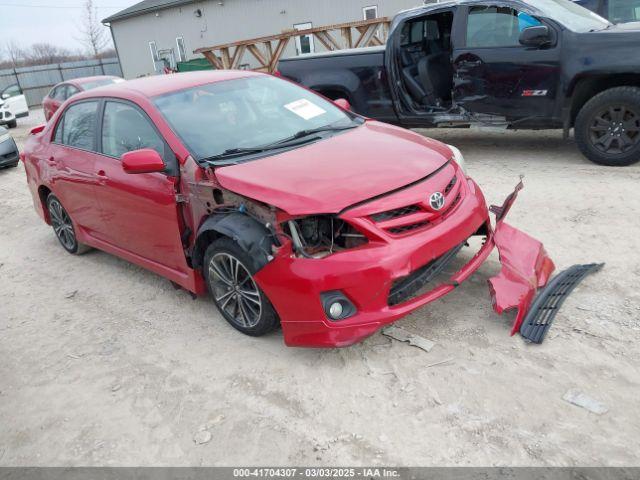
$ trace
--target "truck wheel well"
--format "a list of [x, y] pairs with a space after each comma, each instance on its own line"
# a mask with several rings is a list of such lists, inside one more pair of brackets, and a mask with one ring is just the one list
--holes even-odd
[[335, 100], [341, 98], [345, 99], [351, 103], [350, 95], [346, 91], [334, 88], [314, 88], [314, 90], [327, 98], [331, 100]]
[[46, 204], [47, 198], [51, 192], [51, 190], [47, 187], [43, 185], [41, 185], [38, 189], [38, 193], [41, 203], [43, 212], [47, 223], [50, 223], [49, 215], [48, 210]]
[[619, 74], [615, 75], [608, 75], [592, 76], [578, 80], [573, 90], [572, 97], [570, 117], [570, 125], [573, 126], [579, 111], [592, 97], [602, 92], [611, 88], [623, 86], [640, 86], [640, 74]]

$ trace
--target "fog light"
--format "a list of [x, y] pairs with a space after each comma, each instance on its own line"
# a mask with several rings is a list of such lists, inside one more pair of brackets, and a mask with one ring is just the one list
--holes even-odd
[[332, 318], [337, 319], [341, 316], [343, 312], [343, 308], [341, 304], [342, 303], [336, 302], [332, 304], [331, 305], [329, 309], [329, 313]]
[[341, 321], [354, 315], [358, 312], [352, 302], [339, 290], [322, 292], [320, 295], [321, 302], [325, 313], [328, 319], [332, 321]]

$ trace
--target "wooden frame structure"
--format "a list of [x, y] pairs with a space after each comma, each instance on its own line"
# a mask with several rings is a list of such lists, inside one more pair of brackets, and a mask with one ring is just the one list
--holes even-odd
[[[260, 65], [253, 70], [273, 73], [285, 49], [292, 38], [308, 35], [312, 36], [329, 51], [344, 49], [381, 45], [385, 43], [391, 19], [385, 17], [368, 20], [357, 21], [311, 28], [302, 30], [287, 30], [279, 34], [234, 42], [215, 46], [198, 48], [194, 53], [201, 54], [217, 69], [240, 69], [245, 52], [251, 54]], [[333, 32], [339, 32], [341, 40], [337, 39]]]

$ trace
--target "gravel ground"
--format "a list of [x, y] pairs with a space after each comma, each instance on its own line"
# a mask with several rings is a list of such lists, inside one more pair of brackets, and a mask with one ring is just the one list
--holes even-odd
[[[333, 464], [464, 465], [638, 465], [640, 424], [638, 413], [640, 313], [639, 277], [640, 165], [619, 169], [600, 167], [585, 160], [558, 132], [510, 132], [473, 130], [429, 130], [423, 133], [456, 145], [464, 152], [470, 172], [491, 202], [500, 202], [524, 173], [526, 185], [509, 217], [511, 223], [541, 239], [560, 270], [575, 263], [606, 262], [604, 270], [587, 278], [566, 301], [543, 345], [529, 345], [507, 334], [512, 318], [493, 314], [485, 280], [500, 268], [495, 254], [468, 282], [448, 296], [396, 323], [437, 343], [429, 353], [378, 334], [351, 348], [328, 350], [285, 348], [280, 332], [261, 338], [244, 337], [226, 324], [206, 297], [194, 300], [162, 278], [100, 251], [77, 257], [66, 254], [33, 210], [22, 167], [0, 171], [0, 277], [3, 295], [0, 318], [0, 465], [329, 465]], [[604, 404], [609, 411], [598, 416], [561, 398], [573, 388]], [[42, 120], [39, 110], [12, 132], [21, 146], [29, 128]]]

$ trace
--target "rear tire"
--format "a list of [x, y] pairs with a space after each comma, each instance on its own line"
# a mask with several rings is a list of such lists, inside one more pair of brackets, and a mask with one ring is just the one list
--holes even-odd
[[17, 126], [17, 121], [15, 120], [13, 120], [7, 123], [7, 127], [10, 129], [16, 128]]
[[278, 316], [266, 295], [257, 284], [253, 278], [254, 273], [253, 263], [246, 252], [234, 241], [226, 236], [214, 241], [207, 249], [204, 257], [203, 274], [216, 306], [227, 322], [236, 329], [247, 335], [254, 336], [261, 336], [277, 328], [279, 324]]
[[615, 87], [600, 93], [587, 102], [578, 113], [575, 124], [575, 138], [579, 149], [590, 160], [601, 165], [614, 166], [627, 166], [640, 161], [640, 88], [634, 87]]
[[73, 223], [69, 215], [62, 205], [59, 199], [51, 192], [47, 198], [46, 203], [49, 215], [54, 232], [60, 243], [67, 252], [76, 255], [80, 255], [88, 251], [92, 248], [77, 241]]

